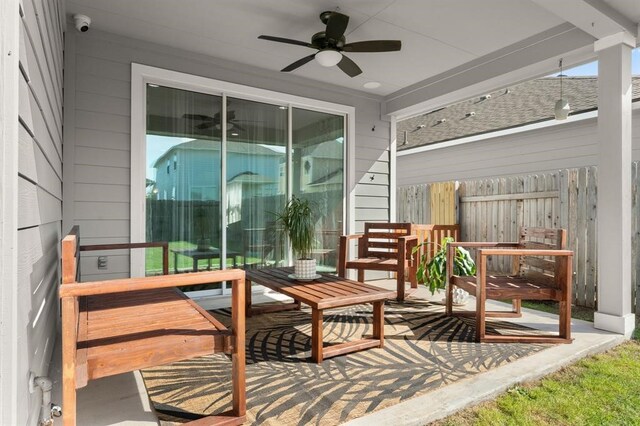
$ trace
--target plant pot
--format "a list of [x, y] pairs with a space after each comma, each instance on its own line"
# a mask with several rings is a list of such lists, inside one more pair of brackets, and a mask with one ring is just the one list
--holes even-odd
[[304, 279], [311, 279], [315, 278], [316, 274], [316, 259], [296, 259], [294, 262], [294, 272], [297, 278]]
[[452, 302], [454, 305], [461, 306], [466, 304], [468, 300], [469, 296], [468, 292], [460, 288], [455, 287], [452, 292]]

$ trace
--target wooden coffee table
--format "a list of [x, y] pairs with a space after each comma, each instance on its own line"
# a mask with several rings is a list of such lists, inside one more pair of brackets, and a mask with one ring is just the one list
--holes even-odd
[[[395, 292], [383, 289], [377, 287], [329, 274], [320, 274], [321, 278], [309, 282], [293, 280], [287, 276], [293, 272], [293, 268], [265, 268], [246, 271], [246, 312], [247, 316], [259, 313], [280, 311], [300, 308], [302, 302], [312, 307], [312, 358], [314, 362], [321, 363], [323, 359], [375, 347], [384, 347], [384, 301], [395, 297]], [[373, 330], [372, 337], [323, 347], [323, 310], [328, 309], [355, 305], [364, 303], [373, 303]], [[262, 285], [294, 299], [294, 303], [257, 307], [252, 307], [251, 296], [251, 283]]]

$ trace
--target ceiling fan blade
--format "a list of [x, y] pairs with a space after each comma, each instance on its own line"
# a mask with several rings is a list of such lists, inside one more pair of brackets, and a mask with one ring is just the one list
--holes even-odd
[[342, 59], [337, 65], [341, 70], [351, 77], [354, 77], [362, 73], [362, 71], [357, 64], [347, 57], [343, 55]]
[[199, 120], [203, 121], [208, 120], [213, 120], [213, 117], [205, 115], [199, 114], [188, 114], [184, 113], [182, 117], [186, 119], [195, 120]]
[[315, 55], [316, 54], [312, 54], [299, 60], [282, 69], [281, 72], [289, 72], [294, 70], [314, 59]]
[[291, 39], [271, 36], [265, 35], [261, 35], [257, 38], [271, 41], [295, 45], [312, 48], [317, 49], [317, 47], [316, 47], [310, 43]]
[[344, 45], [342, 50], [348, 52], [384, 52], [397, 51], [401, 50], [401, 40], [371, 40], [370, 41], [366, 41], [350, 43]]
[[331, 39], [337, 42], [341, 39], [345, 32], [348, 25], [349, 20], [348, 16], [337, 12], [333, 12], [329, 17], [327, 22], [326, 31], [326, 38]]
[[242, 131], [242, 132], [246, 131], [246, 128], [240, 125], [236, 122], [235, 121], [231, 123], [229, 123], [233, 125], [233, 129], [236, 130]]
[[208, 129], [213, 127], [215, 125], [211, 122], [206, 122], [195, 126], [195, 128], [203, 130]]

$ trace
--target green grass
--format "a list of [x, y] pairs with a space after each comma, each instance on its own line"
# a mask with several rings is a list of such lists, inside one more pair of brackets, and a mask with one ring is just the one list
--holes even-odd
[[[145, 269], [147, 275], [157, 275], [162, 273], [162, 248], [145, 249]], [[169, 272], [173, 274], [174, 268], [174, 254], [170, 250], [196, 249], [197, 245], [186, 241], [169, 242]], [[193, 267], [193, 259], [186, 256], [177, 255], [178, 271], [191, 271]], [[219, 269], [220, 263], [219, 259], [211, 259], [211, 269]], [[247, 257], [246, 262], [248, 264], [259, 262], [260, 258]], [[200, 260], [198, 264], [200, 270], [207, 267], [207, 260]], [[233, 267], [233, 257], [227, 257], [227, 267]], [[239, 266], [244, 264], [244, 259], [239, 255], [238, 260]]]
[[[640, 342], [631, 340], [603, 354], [596, 355], [580, 361], [535, 383], [516, 386], [500, 396], [496, 400], [462, 411], [434, 424], [443, 426], [476, 425], [483, 426], [510, 425], [640, 425]], [[636, 338], [640, 338], [640, 328], [635, 331]]]
[[[550, 313], [558, 314], [558, 302], [536, 301], [528, 301], [522, 300], [522, 307], [533, 309]], [[571, 309], [572, 318], [592, 322], [594, 321], [594, 310], [590, 308], [587, 308], [573, 305]]]

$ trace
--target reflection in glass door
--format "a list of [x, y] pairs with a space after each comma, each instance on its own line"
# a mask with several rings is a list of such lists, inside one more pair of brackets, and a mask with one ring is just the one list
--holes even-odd
[[[222, 97], [148, 84], [147, 89], [146, 172], [146, 241], [169, 241], [169, 268], [171, 273], [192, 271], [204, 268], [216, 269], [220, 267], [221, 232], [220, 207], [221, 181], [220, 170], [222, 139], [220, 122]], [[146, 276], [162, 273], [162, 255], [159, 249], [148, 249], [146, 255]]]
[[286, 258], [286, 251], [275, 226], [275, 213], [281, 210], [286, 200], [287, 192], [287, 108], [275, 105], [227, 97], [226, 197], [227, 247], [227, 257], [241, 256], [243, 268], [251, 268], [269, 266], [283, 266]]
[[318, 214], [316, 226], [316, 240], [314, 252], [319, 271], [332, 272], [336, 270], [338, 240], [343, 231], [344, 191], [344, 116], [337, 115], [297, 108], [293, 108], [292, 115], [293, 128], [292, 179], [293, 195], [310, 200]]
[[[205, 94], [148, 83], [146, 93], [146, 242], [169, 241], [169, 271], [175, 273], [230, 267], [253, 268], [289, 265], [290, 258], [275, 222], [276, 215], [291, 196], [310, 199], [318, 215], [314, 253], [320, 271], [336, 271], [338, 236], [343, 233], [344, 193], [345, 116], [231, 97]], [[147, 249], [145, 261], [146, 276], [160, 274], [162, 270], [162, 252], [158, 249]], [[218, 283], [213, 288], [220, 292], [221, 287]]]

